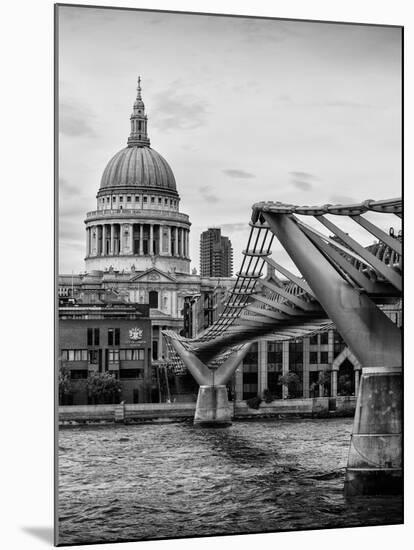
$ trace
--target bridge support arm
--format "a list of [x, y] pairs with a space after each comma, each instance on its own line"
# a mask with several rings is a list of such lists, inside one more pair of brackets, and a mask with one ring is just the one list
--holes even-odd
[[211, 385], [213, 382], [213, 378], [212, 373], [204, 363], [193, 353], [187, 350], [177, 339], [171, 338], [170, 340], [171, 344], [186, 366], [196, 381], [200, 385]]
[[362, 365], [362, 375], [357, 400], [356, 411], [346, 473], [345, 490], [347, 495], [375, 493], [400, 492], [402, 485], [401, 406], [402, 383], [401, 378], [401, 336], [399, 328], [363, 293], [346, 282], [325, 257], [301, 230], [290, 215], [263, 211], [263, 215], [271, 230], [277, 237], [304, 277], [322, 306], [341, 334], [343, 338]]

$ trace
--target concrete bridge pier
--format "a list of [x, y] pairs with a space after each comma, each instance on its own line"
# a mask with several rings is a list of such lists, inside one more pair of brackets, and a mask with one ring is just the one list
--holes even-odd
[[181, 342], [177, 339], [171, 338], [171, 344], [199, 385], [199, 389], [194, 420], [195, 425], [215, 426], [220, 427], [231, 425], [232, 413], [232, 408], [229, 404], [226, 383], [228, 382], [250, 347], [250, 342], [239, 346], [221, 365], [213, 365], [207, 366], [197, 357], [195, 353], [185, 348]]
[[402, 375], [401, 367], [372, 367], [363, 369], [357, 401], [353, 431], [351, 439], [344, 489], [347, 496], [374, 494], [398, 494], [402, 492], [403, 479], [402, 470]]
[[232, 421], [232, 409], [228, 400], [227, 389], [226, 385], [201, 385], [199, 389], [194, 420], [194, 425], [197, 425], [211, 427], [223, 427], [231, 425]]

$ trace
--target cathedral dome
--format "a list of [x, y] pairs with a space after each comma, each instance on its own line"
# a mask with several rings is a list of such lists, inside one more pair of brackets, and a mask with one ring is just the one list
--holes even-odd
[[144, 188], [156, 191], [166, 190], [175, 195], [177, 194], [175, 178], [171, 168], [167, 162], [158, 152], [151, 148], [146, 146], [128, 146], [114, 155], [107, 165], [105, 169], [101, 180], [100, 191], [129, 187], [133, 193], [136, 190]]
[[[88, 212], [85, 222], [87, 235], [86, 262], [88, 274], [93, 270], [99, 270], [109, 274], [116, 272], [122, 277], [124, 273], [136, 271], [141, 272], [156, 268], [164, 272], [184, 273], [189, 274], [190, 263], [189, 250], [189, 241], [190, 223], [188, 215], [180, 212], [179, 206], [180, 200], [173, 172], [166, 160], [156, 151], [152, 149], [148, 135], [148, 119], [141, 93], [141, 80], [138, 76], [137, 94], [130, 119], [131, 130], [125, 147], [117, 152], [108, 162], [103, 172], [97, 197], [96, 210]], [[92, 280], [86, 282], [92, 287], [96, 283]]]

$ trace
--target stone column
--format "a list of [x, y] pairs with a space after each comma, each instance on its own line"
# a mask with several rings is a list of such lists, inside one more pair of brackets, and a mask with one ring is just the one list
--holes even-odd
[[[289, 369], [289, 342], [287, 341], [283, 341], [282, 344], [282, 375], [286, 375], [288, 373]], [[283, 385], [282, 388], [282, 399], [286, 399], [288, 395], [288, 390], [287, 386]]]
[[89, 229], [90, 234], [89, 236], [90, 252], [90, 256], [94, 255], [93, 254], [93, 226], [90, 226]]
[[106, 250], [105, 246], [106, 236], [106, 226], [104, 223], [102, 226], [102, 255], [105, 255]]
[[164, 235], [163, 233], [164, 227], [165, 226], [160, 223], [159, 226], [159, 255], [161, 256], [165, 254], [163, 248], [164, 250]]
[[189, 230], [186, 230], [186, 258], [190, 258], [189, 245]]
[[151, 222], [150, 226], [150, 230], [149, 245], [149, 254], [152, 255], [153, 255], [153, 225]]
[[86, 229], [86, 255], [88, 258], [90, 251], [90, 242], [89, 244], [90, 238], [90, 232], [88, 226]]
[[162, 249], [162, 228], [161, 224], [157, 224], [158, 228], [158, 236], [157, 240], [158, 244], [157, 249], [158, 250], [157, 254], [160, 255], [161, 255]]
[[95, 234], [94, 244], [95, 256], [98, 256], [98, 249], [99, 231], [99, 227], [98, 225], [94, 225], [93, 228], [93, 230]]
[[258, 396], [261, 397], [263, 396], [263, 391], [268, 388], [268, 372], [267, 349], [267, 340], [259, 340], [258, 343]]
[[178, 227], [174, 227], [175, 233], [175, 251], [174, 256], [178, 257]]
[[124, 246], [123, 229], [123, 225], [121, 224], [119, 224], [119, 253], [121, 256], [124, 252]]
[[355, 393], [354, 391], [355, 396], [358, 396], [359, 385], [360, 371], [355, 369], [354, 371], [355, 389]]
[[110, 254], [113, 255], [114, 255], [114, 237], [115, 231], [113, 222], [110, 226]]
[[139, 255], [142, 256], [143, 254], [143, 226], [142, 222], [139, 226], [140, 228], [139, 245]]
[[336, 397], [337, 395], [337, 377], [338, 371], [336, 370], [332, 370], [331, 373], [331, 397]]
[[100, 256], [102, 252], [99, 242], [100, 243], [102, 244], [102, 225], [100, 224], [98, 225], [97, 226], [97, 255]]
[[134, 225], [135, 224], [131, 223], [129, 225], [129, 254], [132, 255], [133, 255], [134, 249]]
[[168, 242], [168, 255], [171, 256], [172, 248], [171, 242], [172, 240], [172, 233], [171, 226], [168, 226], [168, 236], [167, 234]]
[[181, 228], [181, 257], [185, 258], [184, 241], [184, 230], [185, 229]]

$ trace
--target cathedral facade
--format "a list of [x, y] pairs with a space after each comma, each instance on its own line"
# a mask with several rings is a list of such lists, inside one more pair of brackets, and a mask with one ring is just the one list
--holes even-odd
[[86, 237], [85, 274], [74, 276], [60, 275], [59, 294], [82, 298], [87, 294], [98, 299], [107, 291], [115, 292], [130, 303], [149, 304], [152, 327], [152, 363], [162, 362], [168, 356], [162, 340], [161, 329], [182, 330], [184, 301], [186, 297], [201, 294], [201, 277], [190, 273], [189, 237], [191, 224], [187, 214], [180, 212], [180, 200], [173, 171], [165, 159], [151, 147], [148, 135], [148, 119], [142, 98], [141, 81], [138, 77], [137, 95], [130, 118], [131, 129], [126, 147], [117, 152], [109, 161], [103, 172], [97, 196], [96, 210], [87, 213], [85, 221]]

